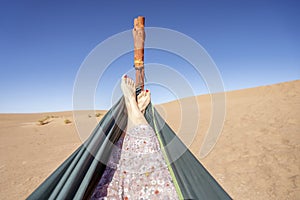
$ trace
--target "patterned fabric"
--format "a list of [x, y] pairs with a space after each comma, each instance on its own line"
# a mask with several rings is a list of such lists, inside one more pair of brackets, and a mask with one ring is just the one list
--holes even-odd
[[119, 140], [116, 144], [103, 175], [102, 176], [92, 196], [91, 200], [120, 199], [124, 200], [135, 199], [143, 200], [148, 199], [161, 199], [165, 200], [169, 199], [176, 200], [178, 197], [169, 171], [160, 148], [158, 140], [152, 128], [148, 125], [139, 125], [130, 130], [123, 136]]

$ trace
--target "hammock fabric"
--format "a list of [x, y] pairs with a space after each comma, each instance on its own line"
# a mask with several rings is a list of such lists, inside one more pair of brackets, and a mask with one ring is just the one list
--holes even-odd
[[[106, 163], [110, 156], [113, 147], [120, 137], [127, 124], [127, 113], [123, 98], [121, 98], [108, 112], [103, 118], [94, 130], [90, 137], [66, 160], [26, 199], [30, 200], [51, 199], [89, 199], [98, 183], [106, 167], [100, 160]], [[222, 188], [202, 165], [186, 147], [166, 123], [151, 104], [146, 108], [145, 116], [151, 127], [155, 130], [171, 174], [179, 199], [199, 199], [211, 200], [218, 199], [226, 200], [231, 198]]]

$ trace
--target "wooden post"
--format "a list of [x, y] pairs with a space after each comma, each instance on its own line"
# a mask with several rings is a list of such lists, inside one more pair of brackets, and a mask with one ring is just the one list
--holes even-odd
[[144, 29], [145, 19], [143, 16], [140, 16], [134, 19], [133, 37], [134, 41], [134, 65], [136, 72], [136, 84], [137, 90], [142, 91], [144, 90], [144, 49], [145, 33]]

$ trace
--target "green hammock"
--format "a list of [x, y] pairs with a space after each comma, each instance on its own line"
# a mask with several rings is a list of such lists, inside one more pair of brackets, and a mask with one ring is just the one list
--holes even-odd
[[[123, 98], [121, 98], [108, 112], [103, 118], [94, 130], [90, 137], [65, 161], [26, 199], [30, 200], [51, 199], [89, 199], [98, 183], [106, 167], [100, 160], [106, 163], [110, 156], [112, 149], [124, 130], [127, 124], [127, 114]], [[212, 200], [216, 199], [225, 200], [231, 198], [222, 188], [202, 165], [186, 147], [166, 123], [151, 104], [146, 108], [145, 116], [148, 122], [156, 132], [158, 138], [172, 177], [178, 195], [180, 199], [197, 199]]]

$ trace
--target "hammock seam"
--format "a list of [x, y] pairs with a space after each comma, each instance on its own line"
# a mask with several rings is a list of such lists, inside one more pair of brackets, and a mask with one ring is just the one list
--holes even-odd
[[170, 172], [171, 177], [173, 181], [177, 194], [179, 198], [179, 199], [184, 200], [183, 195], [181, 191], [178, 183], [173, 170], [170, 163], [166, 153], [162, 142], [159, 134], [158, 133], [156, 124], [156, 120], [155, 119], [153, 106], [151, 106], [152, 110], [153, 121], [155, 132], [158, 138], [162, 152], [163, 152], [163, 155], [167, 163], [167, 166]]

